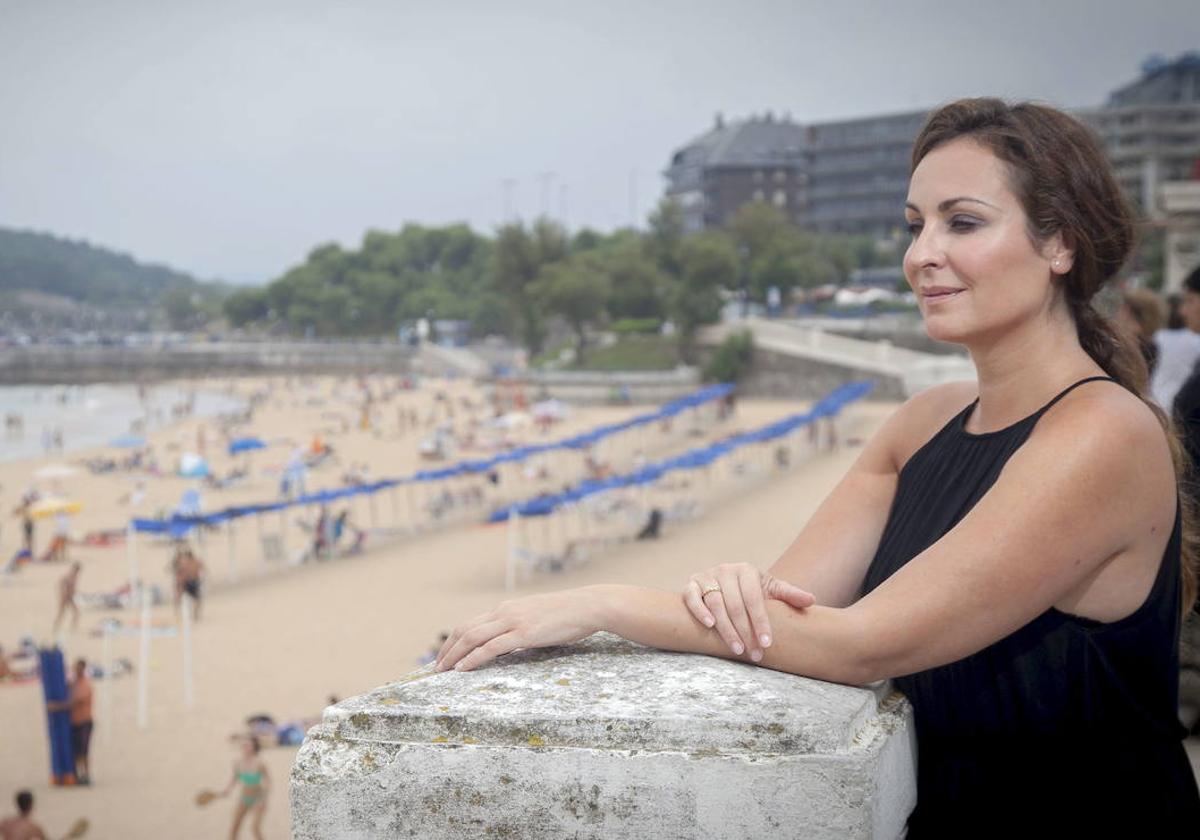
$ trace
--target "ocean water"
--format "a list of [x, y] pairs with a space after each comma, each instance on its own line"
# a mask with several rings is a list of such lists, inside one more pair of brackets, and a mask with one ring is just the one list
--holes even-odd
[[[132, 385], [38, 386], [0, 386], [0, 461], [10, 461], [43, 455], [43, 430], [62, 430], [63, 454], [107, 444], [114, 439], [130, 432], [133, 423], [140, 420], [144, 425], [144, 432], [151, 432], [172, 423], [172, 407], [187, 401], [191, 389], [163, 386], [146, 387], [144, 403], [140, 398], [137, 387]], [[226, 394], [196, 390], [193, 417], [209, 417], [241, 410], [245, 401]], [[21, 415], [24, 422], [23, 434], [10, 434], [2, 421], [9, 414]]]

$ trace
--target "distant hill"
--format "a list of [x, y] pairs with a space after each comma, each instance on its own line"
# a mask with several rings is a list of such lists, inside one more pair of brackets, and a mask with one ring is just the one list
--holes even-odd
[[58, 328], [119, 330], [157, 328], [183, 329], [198, 326], [220, 312], [220, 302], [234, 290], [224, 283], [203, 282], [165, 266], [140, 263], [128, 255], [86, 243], [40, 233], [0, 228], [0, 329], [49, 329]]

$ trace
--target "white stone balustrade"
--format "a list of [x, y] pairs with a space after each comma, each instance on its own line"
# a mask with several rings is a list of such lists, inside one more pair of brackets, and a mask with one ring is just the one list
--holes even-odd
[[915, 755], [910, 705], [886, 684], [857, 688], [811, 680], [742, 663], [644, 648], [607, 634], [597, 634], [576, 645], [519, 652], [472, 673], [436, 672], [427, 667], [387, 686], [327, 709], [323, 723], [311, 730], [294, 764], [290, 786], [295, 840], [391, 838], [658, 838], [819, 838], [891, 840], [903, 836], [904, 821], [915, 803]]

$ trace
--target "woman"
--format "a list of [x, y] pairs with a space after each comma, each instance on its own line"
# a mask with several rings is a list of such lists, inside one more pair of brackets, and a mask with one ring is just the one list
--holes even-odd
[[1044, 836], [1050, 824], [1071, 836], [1111, 836], [1115, 825], [1136, 819], [1154, 837], [1200, 822], [1200, 797], [1180, 740], [1184, 734], [1177, 712], [1179, 622], [1196, 597], [1192, 520], [1176, 489], [1181, 455], [1165, 414], [1143, 399], [1147, 371], [1137, 352], [1091, 304], [1098, 290], [1113, 279], [1132, 246], [1132, 220], [1107, 162], [1092, 134], [1069, 116], [1042, 106], [978, 99], [952, 103], [933, 114], [915, 143], [906, 215], [912, 236], [903, 264], [931, 337], [964, 345], [971, 353], [979, 382], [938, 385], [912, 398], [893, 414], [767, 575], [745, 563], [724, 563], [693, 576], [683, 595], [633, 587], [598, 586], [513, 600], [457, 628], [440, 653], [437, 667], [469, 669], [515, 649], [570, 642], [603, 628], [647, 645], [737, 659], [832, 682], [860, 684], [891, 677], [913, 703], [918, 749], [918, 801], [907, 836]]
[[241, 824], [248, 813], [254, 813], [251, 829], [256, 840], [262, 840], [262, 821], [264, 816], [269, 786], [266, 766], [259, 757], [260, 745], [256, 737], [250, 736], [241, 739], [241, 755], [233, 768], [233, 775], [227, 788], [220, 794], [224, 797], [229, 795], [238, 783], [243, 787], [235, 809], [230, 835], [231, 840], [236, 840], [239, 834]]

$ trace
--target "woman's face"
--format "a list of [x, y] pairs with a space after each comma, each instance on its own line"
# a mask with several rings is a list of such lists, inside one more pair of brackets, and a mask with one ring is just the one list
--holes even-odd
[[[1057, 299], [1050, 272], [1066, 273], [1072, 257], [1056, 235], [1039, 253], [1028, 237], [1026, 214], [1009, 186], [1005, 165], [983, 146], [968, 138], [960, 138], [937, 148], [925, 156], [911, 177], [906, 216], [913, 238], [904, 258], [904, 273], [919, 302], [928, 334], [934, 339], [967, 344], [1007, 334], [1040, 313], [1048, 313]], [[1051, 261], [1057, 257], [1058, 266], [1052, 270]]]

